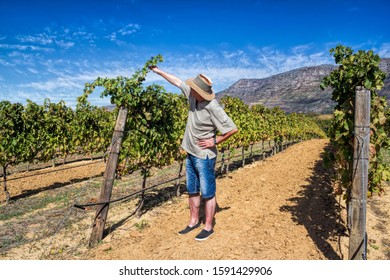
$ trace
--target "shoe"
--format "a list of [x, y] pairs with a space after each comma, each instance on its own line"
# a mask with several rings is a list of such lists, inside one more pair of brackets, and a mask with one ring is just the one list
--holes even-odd
[[199, 241], [203, 241], [207, 239], [212, 235], [214, 234], [213, 228], [209, 231], [203, 229], [195, 238], [195, 240]]
[[192, 227], [188, 226], [184, 229], [178, 232], [180, 236], [181, 235], [182, 235], [186, 234], [191, 231], [199, 227], [201, 223], [200, 220], [198, 223], [193, 226]]

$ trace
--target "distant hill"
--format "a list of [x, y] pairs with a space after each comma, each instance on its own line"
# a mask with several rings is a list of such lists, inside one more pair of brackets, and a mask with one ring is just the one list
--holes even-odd
[[[333, 65], [321, 65], [317, 66], [300, 68], [261, 79], [241, 79], [228, 88], [216, 94], [218, 100], [224, 96], [238, 97], [247, 104], [261, 104], [270, 108], [278, 106], [287, 112], [300, 112], [307, 113], [311, 112], [320, 114], [331, 113], [335, 105], [331, 98], [332, 89], [320, 90], [320, 84], [322, 79], [338, 66]], [[384, 87], [378, 94], [385, 95], [389, 103], [390, 100], [390, 59], [386, 58], [381, 61], [380, 68], [387, 73]]]

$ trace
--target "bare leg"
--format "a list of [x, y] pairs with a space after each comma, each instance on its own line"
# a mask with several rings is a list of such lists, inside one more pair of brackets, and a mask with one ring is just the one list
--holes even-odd
[[197, 195], [190, 195], [189, 198], [190, 217], [190, 221], [189, 226], [191, 227], [195, 225], [199, 222], [199, 211], [201, 199], [199, 194], [195, 194]]
[[204, 229], [208, 231], [211, 231], [209, 230], [213, 229], [213, 221], [216, 209], [216, 196], [212, 197], [214, 198], [206, 199], [205, 204], [205, 210], [206, 220]]

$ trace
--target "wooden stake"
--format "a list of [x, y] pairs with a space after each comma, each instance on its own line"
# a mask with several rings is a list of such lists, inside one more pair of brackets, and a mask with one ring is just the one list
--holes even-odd
[[245, 165], [245, 149], [243, 145], [242, 150], [242, 167], [246, 166]]
[[362, 87], [357, 87], [355, 99], [354, 150], [353, 169], [352, 188], [348, 212], [351, 229], [350, 227], [349, 250], [349, 260], [359, 260], [366, 259], [366, 205], [368, 178], [369, 156], [370, 130], [370, 91], [365, 89]]
[[266, 153], [265, 152], [264, 140], [262, 140], [262, 158], [264, 161]]
[[[112, 191], [118, 160], [123, 137], [127, 118], [128, 109], [120, 108], [117, 118], [115, 128], [112, 139], [110, 151], [105, 171], [102, 185], [100, 195], [99, 202], [108, 202], [111, 198]], [[103, 238], [103, 234], [108, 212], [109, 206], [109, 202], [101, 205], [100, 204], [97, 208], [95, 219], [92, 228], [92, 232], [90, 237], [89, 246], [92, 247], [96, 246]]]
[[[146, 192], [142, 191], [140, 200], [139, 205], [138, 205], [135, 213], [136, 213], [137, 218], [139, 218], [141, 217], [141, 213], [145, 200], [145, 193]], [[143, 178], [142, 186], [142, 190], [144, 190], [146, 187], [146, 182], [149, 175], [149, 170], [142, 168], [141, 174]]]
[[184, 162], [182, 160], [178, 163], [180, 164], [179, 169], [178, 177], [175, 184], [176, 188], [176, 196], [178, 196], [179, 197], [181, 193], [180, 192], [180, 181], [182, 173], [182, 169], [183, 169]]
[[8, 205], [10, 201], [10, 195], [7, 188], [7, 169], [8, 163], [3, 166], [3, 178], [4, 192], [6, 196], [6, 204]]
[[225, 166], [225, 151], [227, 150], [223, 149], [222, 152], [221, 158], [221, 162], [220, 173], [222, 177], [223, 175], [223, 174]]
[[230, 175], [229, 174], [230, 157], [231, 154], [230, 147], [231, 146], [228, 146], [227, 151], [227, 157], [226, 172], [226, 176]]

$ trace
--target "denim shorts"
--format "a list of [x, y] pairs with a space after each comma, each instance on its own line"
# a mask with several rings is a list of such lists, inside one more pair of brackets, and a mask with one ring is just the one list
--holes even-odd
[[216, 162], [216, 158], [210, 159], [208, 157], [205, 159], [198, 158], [192, 155], [188, 154], [186, 161], [186, 169], [187, 189], [188, 195], [197, 194], [201, 193], [203, 198], [211, 198], [215, 196], [216, 190], [215, 166]]

